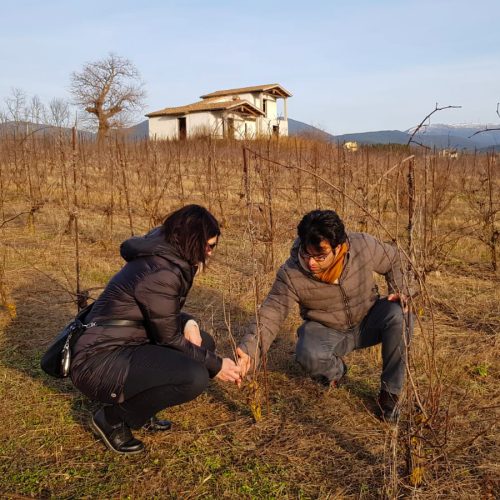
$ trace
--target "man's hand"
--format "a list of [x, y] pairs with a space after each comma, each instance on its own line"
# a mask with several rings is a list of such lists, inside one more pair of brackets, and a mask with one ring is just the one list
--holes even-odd
[[408, 296], [401, 294], [397, 293], [393, 293], [388, 295], [387, 299], [392, 302], [400, 302], [401, 305], [404, 312], [408, 312]]
[[238, 358], [238, 365], [241, 369], [241, 377], [244, 378], [249, 370], [250, 369], [252, 360], [250, 356], [244, 352], [241, 348], [237, 347], [236, 352], [236, 354]]
[[202, 340], [200, 330], [198, 325], [196, 321], [190, 318], [186, 323], [184, 327], [184, 336], [188, 341], [197, 346], [201, 346]]
[[223, 381], [228, 382], [233, 382], [240, 386], [241, 382], [241, 370], [239, 366], [235, 362], [229, 358], [223, 358], [222, 367], [215, 377]]

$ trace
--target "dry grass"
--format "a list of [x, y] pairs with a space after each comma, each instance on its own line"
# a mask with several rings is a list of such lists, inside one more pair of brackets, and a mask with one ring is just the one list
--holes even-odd
[[[416, 233], [417, 264], [434, 269], [426, 275], [425, 292], [416, 305], [420, 317], [412, 348], [411, 374], [416, 389], [409, 388], [401, 422], [396, 428], [381, 423], [373, 416], [380, 366], [378, 347], [353, 353], [346, 358], [350, 368], [348, 385], [340, 390], [325, 390], [306, 378], [293, 360], [294, 332], [300, 320], [296, 314], [288, 320], [271, 350], [268, 365], [269, 409], [258, 423], [254, 423], [245, 391], [215, 382], [198, 400], [164, 412], [175, 424], [175, 431], [161, 435], [139, 434], [149, 448], [147, 454], [133, 458], [113, 455], [92, 437], [87, 418], [96, 406], [65, 382], [47, 378], [37, 366], [44, 347], [75, 310], [75, 236], [67, 227], [73, 213], [70, 169], [73, 151], [67, 144], [21, 145], [6, 140], [0, 141], [1, 186], [0, 223], [41, 203], [33, 217], [24, 214], [1, 226], [0, 265], [0, 381], [0, 491], [5, 497], [68, 498], [376, 498], [405, 496], [419, 498], [496, 498], [499, 486], [499, 447], [495, 430], [499, 401], [498, 331], [500, 323], [498, 275], [491, 271], [490, 248], [477, 238], [477, 228], [488, 229], [469, 201], [474, 196], [465, 187], [481, 185], [486, 157], [461, 157], [450, 171], [448, 161], [416, 156], [418, 203]], [[388, 239], [378, 222], [404, 242], [406, 222], [405, 165], [383, 174], [408, 155], [408, 151], [368, 150], [346, 157], [335, 147], [317, 142], [289, 141], [249, 144], [251, 148], [282, 163], [307, 168], [340, 187], [348, 197], [319, 182], [317, 177], [251, 157], [251, 204], [248, 208], [242, 174], [241, 143], [201, 141], [112, 147], [99, 152], [90, 144], [78, 150], [78, 212], [82, 290], [101, 287], [121, 265], [117, 245], [131, 232], [142, 233], [170, 209], [191, 201], [209, 206], [224, 223], [223, 237], [212, 267], [196, 281], [187, 306], [216, 337], [220, 351], [230, 356], [231, 348], [224, 319], [223, 302], [231, 317], [233, 332], [237, 338], [253, 314], [251, 243], [247, 225], [249, 208], [254, 230], [259, 299], [267, 292], [277, 267], [286, 257], [299, 217], [314, 206], [338, 208], [352, 229], [365, 229]], [[437, 172], [449, 172], [438, 187], [449, 203], [438, 210], [423, 203], [433, 190], [425, 189], [424, 167], [433, 161]], [[407, 458], [419, 459], [425, 480], [414, 488]], [[429, 416], [426, 422], [414, 410], [416, 392]], [[441, 244], [443, 250], [426, 256], [428, 241]], [[438, 240], [452, 229], [460, 244]], [[474, 223], [476, 234], [462, 228]], [[375, 218], [368, 217], [359, 206], [366, 208]], [[462, 182], [466, 170], [470, 183]], [[497, 176], [492, 183], [498, 194]]]

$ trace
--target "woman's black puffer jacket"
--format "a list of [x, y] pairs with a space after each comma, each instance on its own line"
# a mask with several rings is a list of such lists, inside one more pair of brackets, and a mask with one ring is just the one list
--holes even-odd
[[190, 316], [181, 312], [197, 268], [185, 261], [174, 247], [166, 242], [160, 226], [143, 237], [134, 237], [125, 241], [121, 246], [121, 255], [128, 262], [110, 281], [94, 305], [85, 322], [104, 322], [108, 320], [131, 320], [144, 322], [144, 326], [126, 327], [94, 327], [87, 329], [74, 346], [71, 373], [72, 381], [79, 390], [92, 399], [105, 403], [118, 403], [123, 401], [123, 387], [134, 350], [139, 346], [150, 343], [177, 350], [205, 365], [212, 378], [221, 370], [222, 360], [213, 352], [190, 343], [183, 335], [184, 324]]

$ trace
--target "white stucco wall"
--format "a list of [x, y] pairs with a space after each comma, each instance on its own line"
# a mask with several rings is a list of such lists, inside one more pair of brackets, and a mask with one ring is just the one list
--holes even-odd
[[256, 134], [256, 121], [254, 120], [246, 120], [245, 122], [247, 126], [247, 137], [245, 138], [250, 139], [255, 138]]
[[242, 93], [235, 96], [233, 97], [238, 97], [241, 99], [247, 100], [249, 102], [260, 109], [260, 104], [259, 95], [260, 93], [255, 92], [253, 93]]
[[[253, 138], [256, 134], [256, 124], [255, 120], [247, 119], [236, 113], [229, 113], [223, 114], [221, 112], [217, 120], [217, 126], [213, 134], [214, 137], [222, 138], [226, 134], [228, 133], [228, 119], [234, 119], [234, 138], [242, 140], [246, 138]], [[222, 124], [223, 120], [226, 121], [224, 125]]]
[[149, 138], [154, 140], [155, 139], [178, 139], [178, 124], [177, 117], [165, 116], [161, 117], [149, 117]]
[[259, 109], [263, 110], [263, 101], [264, 99], [268, 102], [266, 103], [267, 109], [266, 117], [272, 119], [277, 119], [277, 102], [275, 97], [265, 94], [261, 92], [253, 92], [251, 93], [243, 93], [236, 95], [224, 96], [219, 100], [230, 100], [234, 97], [246, 100], [255, 106]]
[[201, 112], [197, 113], [191, 113], [186, 115], [187, 121], [187, 137], [195, 137], [200, 135], [213, 134], [217, 126], [217, 122], [214, 113], [210, 112]]
[[238, 117], [235, 121], [235, 139], [239, 139], [241, 140], [255, 138], [255, 120], [245, 119]]
[[266, 102], [266, 118], [273, 120], [277, 120], [277, 103], [275, 98], [273, 97], [267, 97], [265, 98]]
[[[165, 116], [163, 117], [155, 117], [149, 118], [149, 139], [179, 139], [179, 120], [180, 116]], [[217, 127], [217, 120], [215, 115], [211, 112], [201, 112], [184, 115], [186, 119], [186, 125], [187, 137], [194, 137], [198, 135], [204, 135], [208, 133], [214, 133]]]

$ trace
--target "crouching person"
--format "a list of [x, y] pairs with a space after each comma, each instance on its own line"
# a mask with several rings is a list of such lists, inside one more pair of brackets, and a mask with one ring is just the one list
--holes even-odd
[[70, 375], [75, 386], [88, 397], [105, 404], [92, 416], [91, 427], [109, 449], [122, 454], [134, 454], [143, 451], [144, 444], [133, 436], [132, 429], [144, 428], [154, 431], [169, 430], [170, 422], [157, 419], [155, 414], [165, 408], [184, 403], [195, 398], [205, 390], [211, 377], [216, 377], [224, 381], [240, 383], [240, 368], [229, 358], [222, 359], [216, 354], [214, 341], [207, 333], [201, 332], [195, 320], [181, 311], [198, 268], [204, 267], [215, 248], [220, 232], [217, 220], [202, 206], [188, 205], [171, 214], [162, 225], [143, 237], [135, 237], [123, 242], [120, 253], [127, 263], [111, 280], [85, 319], [88, 327], [75, 345]]
[[[383, 361], [380, 390], [378, 398], [379, 416], [384, 420], [392, 422], [398, 418], [398, 401], [404, 380], [407, 347], [413, 327], [409, 316], [405, 311], [408, 292], [403, 276], [400, 253], [392, 245], [386, 244], [365, 233], [345, 232], [344, 225], [337, 213], [331, 210], [315, 210], [305, 215], [298, 226], [298, 237], [292, 246], [290, 256], [278, 271], [274, 284], [259, 310], [259, 320], [262, 345], [258, 341], [255, 323], [236, 349], [243, 377], [253, 363], [257, 363], [260, 356], [268, 350], [293, 304], [298, 303], [304, 322], [297, 331], [296, 360], [313, 379], [327, 386], [335, 387], [341, 384], [348, 370], [343, 357], [352, 351], [381, 343]], [[381, 297], [374, 281], [373, 272], [385, 276], [389, 291], [387, 297]]]

